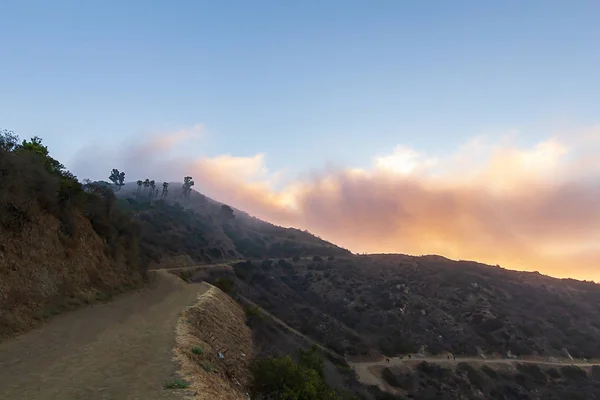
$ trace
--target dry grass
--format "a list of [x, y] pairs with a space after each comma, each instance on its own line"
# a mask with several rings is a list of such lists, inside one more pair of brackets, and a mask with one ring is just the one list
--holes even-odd
[[17, 232], [0, 229], [0, 339], [27, 331], [49, 317], [85, 304], [107, 300], [118, 292], [135, 287], [141, 283], [141, 276], [127, 267], [125, 260], [114, 260], [106, 254], [104, 242], [93, 230], [88, 220], [79, 215], [76, 215], [77, 233], [68, 239], [60, 231], [60, 222], [53, 216], [46, 214], [39, 214], [35, 220], [26, 224], [22, 230]]
[[[196, 304], [186, 309], [182, 314], [176, 328], [177, 340], [175, 351], [175, 359], [180, 364], [182, 376], [191, 383], [187, 393], [194, 393], [192, 398], [197, 399], [242, 400], [247, 398], [245, 389], [250, 381], [249, 366], [252, 355], [252, 335], [250, 330], [245, 324], [245, 313], [242, 307], [217, 288], [213, 286], [200, 296]], [[224, 355], [224, 360], [218, 357], [219, 351]]]

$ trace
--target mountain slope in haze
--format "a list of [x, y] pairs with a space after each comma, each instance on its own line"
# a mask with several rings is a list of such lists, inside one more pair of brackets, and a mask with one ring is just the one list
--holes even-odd
[[556, 279], [535, 273], [519, 272], [467, 261], [453, 261], [437, 256], [376, 255], [364, 256], [350, 256], [294, 262], [272, 260], [238, 263], [234, 267], [239, 292], [294, 328], [341, 354], [370, 356], [382, 354], [393, 356], [422, 351], [429, 354], [451, 353], [473, 356], [539, 356], [546, 360], [552, 357], [596, 358], [600, 355], [600, 285], [589, 282]]
[[170, 183], [168, 194], [162, 199], [155, 191], [153, 195], [147, 190], [140, 190], [135, 183], [130, 183], [114, 193], [119, 197], [122, 208], [131, 214], [140, 225], [143, 239], [141, 244], [151, 261], [158, 263], [165, 257], [187, 256], [196, 262], [208, 262], [222, 260], [246, 258], [257, 259], [268, 257], [295, 257], [319, 255], [323, 257], [349, 255], [350, 252], [307, 232], [292, 228], [283, 228], [255, 218], [242, 211], [227, 206], [193, 190], [187, 196], [183, 194], [181, 183]]
[[[241, 293], [287, 323], [341, 354], [368, 355], [382, 354], [393, 355], [422, 351], [432, 354], [447, 352], [469, 355], [485, 354], [554, 357], [561, 357], [568, 353], [575, 357], [600, 357], [600, 286], [593, 283], [555, 279], [535, 273], [519, 272], [467, 261], [453, 261], [440, 256], [375, 255], [357, 256], [305, 232], [278, 227], [251, 217], [240, 211], [224, 212], [225, 205], [194, 191], [188, 196], [182, 195], [181, 184], [172, 183], [166, 200], [149, 202], [131, 183], [117, 194], [136, 211], [135, 217], [142, 223], [142, 236], [156, 252], [188, 255], [198, 262], [237, 258], [264, 260], [235, 264], [235, 278]], [[313, 261], [300, 260], [303, 255]]]

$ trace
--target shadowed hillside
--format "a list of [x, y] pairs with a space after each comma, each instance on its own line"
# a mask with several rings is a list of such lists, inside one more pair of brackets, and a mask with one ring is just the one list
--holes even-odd
[[372, 255], [322, 258], [317, 256], [312, 260], [268, 260], [238, 263], [234, 267], [234, 276], [241, 294], [257, 303], [285, 322], [341, 354], [358, 355], [398, 355], [422, 351], [429, 354], [452, 353], [468, 355], [524, 356], [563, 357], [568, 353], [577, 358], [600, 357], [600, 287], [594, 283], [555, 279], [535, 273], [518, 272], [471, 262], [450, 260], [437, 256]]
[[153, 262], [160, 262], [162, 257], [189, 256], [194, 262], [208, 262], [232, 259], [258, 259], [266, 257], [285, 257], [318, 255], [322, 256], [349, 255], [350, 252], [321, 239], [305, 231], [277, 226], [250, 216], [246, 213], [232, 208], [190, 189], [185, 195], [181, 183], [168, 183], [168, 193], [164, 196], [151, 191], [138, 190], [138, 185], [133, 183], [125, 184], [122, 189], [116, 192], [122, 206], [142, 227], [142, 247]]
[[0, 338], [30, 329], [40, 321], [66, 310], [88, 303], [107, 300], [116, 293], [139, 286], [144, 279], [146, 266], [138, 251], [139, 229], [117, 206], [117, 201], [111, 190], [98, 186], [90, 186], [86, 190], [62, 164], [50, 156], [47, 149], [37, 137], [29, 141], [21, 141], [12, 132], [2, 131], [0, 135]]

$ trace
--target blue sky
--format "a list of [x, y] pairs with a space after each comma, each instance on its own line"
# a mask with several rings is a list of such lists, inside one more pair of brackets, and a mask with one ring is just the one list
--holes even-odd
[[125, 139], [182, 129], [202, 122], [206, 128], [205, 139], [182, 151], [196, 155], [232, 154], [242, 156], [265, 152], [269, 167], [299, 172], [329, 164], [362, 166], [401, 143], [433, 154], [442, 154], [472, 136], [518, 129], [524, 132], [523, 141], [535, 141], [551, 127], [567, 122], [583, 125], [597, 123], [600, 106], [600, 23], [600, 3], [596, 1], [332, 1], [23, 1], [3, 1], [0, 5], [0, 127], [11, 129], [23, 136], [42, 135], [54, 154], [67, 164], [80, 147], [94, 142], [116, 147]]

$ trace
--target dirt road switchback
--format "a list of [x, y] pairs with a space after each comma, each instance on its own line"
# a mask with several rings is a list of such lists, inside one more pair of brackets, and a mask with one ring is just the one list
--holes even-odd
[[148, 400], [181, 398], [177, 392], [163, 389], [164, 384], [176, 377], [176, 366], [172, 360], [175, 337], [175, 326], [180, 313], [210, 286], [203, 284], [186, 284], [174, 276], [158, 270], [155, 281], [149, 287], [136, 293], [124, 295], [109, 303], [83, 308], [56, 318], [40, 328], [14, 339], [0, 343], [0, 399], [5, 400]]

